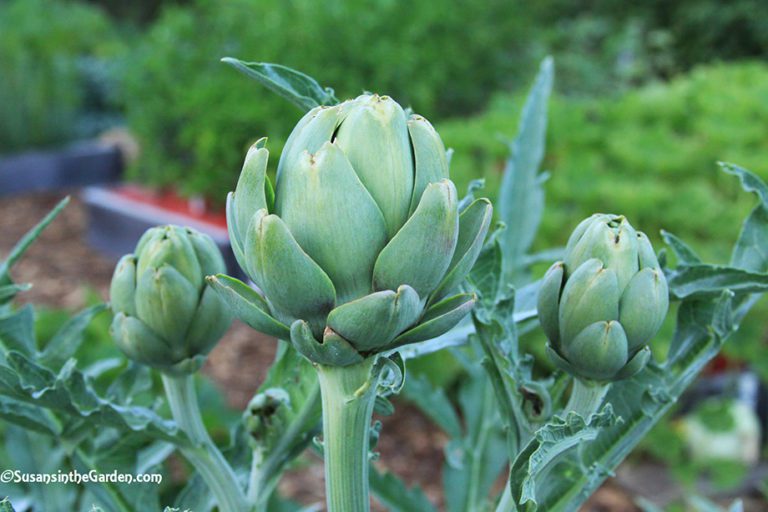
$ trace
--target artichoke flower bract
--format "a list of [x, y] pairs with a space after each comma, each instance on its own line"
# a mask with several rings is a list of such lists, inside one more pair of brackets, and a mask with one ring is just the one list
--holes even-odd
[[205, 276], [222, 272], [226, 269], [221, 252], [209, 236], [189, 228], [174, 226], [150, 228], [138, 242], [135, 252], [122, 257], [115, 270], [110, 287], [110, 298], [114, 316], [111, 328], [113, 338], [121, 350], [133, 360], [172, 374], [194, 373], [200, 366], [206, 355], [218, 341], [230, 325], [232, 317], [224, 302], [205, 281]]
[[238, 262], [262, 293], [258, 293], [235, 279], [220, 275], [209, 279], [243, 321], [260, 331], [291, 341], [298, 351], [316, 363], [339, 366], [355, 364], [367, 356], [405, 344], [432, 338], [446, 332], [468, 313], [476, 300], [472, 294], [455, 293], [477, 258], [490, 223], [493, 208], [486, 199], [477, 199], [460, 212], [455, 186], [448, 178], [448, 160], [442, 141], [430, 123], [419, 115], [409, 115], [390, 97], [367, 94], [334, 106], [313, 108], [299, 121], [286, 143], [279, 162], [274, 190], [266, 174], [268, 152], [263, 138], [249, 150], [235, 191], [228, 196], [227, 215], [231, 242]]
[[566, 245], [564, 261], [554, 263], [543, 279], [538, 298], [539, 321], [549, 340], [548, 353], [557, 366], [575, 376], [594, 381], [610, 381], [629, 377], [643, 368], [650, 357], [648, 343], [661, 326], [668, 310], [668, 290], [666, 280], [647, 236], [632, 227], [623, 216], [597, 214], [579, 223]]

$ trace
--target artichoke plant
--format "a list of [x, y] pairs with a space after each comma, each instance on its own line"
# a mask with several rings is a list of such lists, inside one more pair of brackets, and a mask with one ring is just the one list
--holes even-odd
[[575, 376], [589, 380], [605, 382], [629, 377], [644, 367], [650, 356], [648, 343], [661, 326], [668, 309], [668, 293], [667, 284], [649, 240], [644, 233], [635, 230], [623, 216], [596, 214], [578, 224], [567, 244], [563, 261], [557, 262], [545, 274], [538, 297], [538, 310], [540, 323], [549, 341], [548, 354], [557, 366]]
[[223, 275], [209, 279], [233, 307], [239, 317], [257, 330], [291, 341], [298, 351], [314, 362], [337, 367], [358, 363], [368, 356], [406, 344], [438, 336], [454, 326], [474, 306], [474, 295], [456, 292], [478, 256], [493, 213], [488, 200], [479, 198], [460, 211], [455, 186], [448, 178], [448, 160], [443, 143], [431, 124], [421, 116], [408, 114], [388, 96], [366, 94], [338, 105], [315, 107], [301, 119], [289, 137], [279, 162], [274, 190], [266, 174], [268, 151], [262, 138], [248, 152], [235, 192], [228, 196], [227, 213], [230, 238], [238, 262], [262, 293]]
[[205, 281], [205, 276], [225, 271], [225, 265], [220, 251], [210, 237], [193, 229], [175, 226], [150, 228], [139, 241], [134, 253], [123, 256], [115, 269], [110, 288], [110, 297], [114, 318], [111, 326], [112, 336], [121, 350], [131, 359], [172, 374], [190, 373], [198, 369], [206, 355], [218, 341], [230, 325], [232, 317], [226, 305]]

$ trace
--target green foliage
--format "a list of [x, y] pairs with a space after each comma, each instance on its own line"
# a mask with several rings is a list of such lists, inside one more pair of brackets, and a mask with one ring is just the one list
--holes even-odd
[[78, 136], [91, 135], [104, 120], [85, 117], [88, 101], [95, 101], [99, 91], [92, 91], [89, 98], [86, 88], [104, 86], [95, 80], [104, 75], [104, 63], [101, 59], [115, 52], [116, 44], [109, 21], [97, 8], [68, 1], [62, 2], [50, 0], [14, 0], [0, 3], [0, 65], [3, 69], [0, 84], [0, 153], [18, 150], [34, 146], [44, 146], [60, 143]]
[[[688, 241], [708, 261], [726, 261], [735, 238], [734, 228], [748, 212], [748, 202], [737, 201], [739, 185], [714, 169], [717, 159], [738, 161], [767, 179], [768, 169], [765, 164], [768, 144], [762, 130], [768, 121], [768, 66], [756, 62], [699, 68], [689, 75], [665, 84], [653, 84], [613, 99], [576, 99], [555, 95], [550, 105], [546, 155], [542, 166], [551, 172], [544, 215], [533, 247], [534, 251], [563, 245], [578, 220], [594, 212], [621, 212], [644, 230], [657, 248], [662, 241], [659, 230], [664, 229]], [[455, 149], [450, 173], [460, 190], [479, 175], [485, 178], [487, 195], [496, 198], [507, 149], [502, 142], [514, 133], [514, 117], [521, 109], [522, 97], [503, 95], [495, 97], [488, 111], [475, 119], [445, 122], [437, 126], [447, 146]], [[726, 345], [726, 352], [754, 363], [766, 378], [768, 369], [759, 355], [764, 348], [760, 340], [765, 328], [756, 320], [747, 318], [734, 343]]]
[[[524, 53], [525, 26], [515, 2], [492, 0], [479, 9], [470, 1], [464, 7], [448, 0], [426, 3], [411, 3], [400, 0], [379, 0], [364, 3], [335, 0], [331, 2], [300, 0], [296, 2], [240, 0], [221, 2], [198, 0], [186, 8], [167, 8], [127, 60], [123, 85], [129, 124], [142, 143], [142, 157], [132, 176], [156, 185], [178, 185], [186, 194], [203, 194], [222, 202], [226, 192], [233, 189], [247, 146], [268, 133], [272, 152], [276, 155], [301, 112], [279, 100], [258, 85], [244, 79], [219, 61], [224, 57], [283, 63], [317, 78], [321, 84], [334, 87], [340, 99], [355, 97], [365, 90], [389, 94], [404, 105], [410, 104], [427, 117], [473, 111], [485, 105], [488, 90], [503, 88], [518, 75], [513, 72]], [[456, 37], [464, 32], [478, 34], [470, 38]]]

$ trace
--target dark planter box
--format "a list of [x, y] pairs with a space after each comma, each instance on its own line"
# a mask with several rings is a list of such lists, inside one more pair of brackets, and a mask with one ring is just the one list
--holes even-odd
[[32, 192], [48, 191], [56, 189], [117, 182], [121, 176], [123, 165], [121, 154], [117, 147], [91, 142], [83, 142], [62, 149], [49, 151], [38, 151], [0, 157], [0, 196], [4, 196]]
[[95, 248], [112, 257], [117, 258], [134, 250], [137, 242], [141, 236], [148, 228], [159, 225], [172, 224], [191, 227], [211, 236], [222, 252], [230, 275], [240, 278], [244, 277], [232, 252], [226, 227], [220, 222], [214, 223], [198, 216], [191, 215], [176, 208], [168, 208], [156, 201], [137, 199], [135, 187], [86, 187], [82, 193], [88, 216], [88, 241]]

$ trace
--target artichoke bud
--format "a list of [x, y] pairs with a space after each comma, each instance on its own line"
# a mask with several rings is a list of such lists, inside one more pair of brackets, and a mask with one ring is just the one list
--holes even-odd
[[268, 451], [284, 431], [288, 423], [283, 412], [291, 407], [289, 394], [283, 388], [269, 388], [256, 394], [250, 401], [243, 414], [243, 424], [249, 436], [249, 440], [252, 448]]
[[647, 345], [662, 324], [668, 309], [668, 292], [666, 280], [660, 269], [652, 247], [645, 234], [635, 231], [623, 216], [596, 214], [581, 222], [569, 239], [562, 262], [555, 263], [543, 277], [538, 297], [539, 320], [550, 342], [548, 353], [556, 365], [578, 377], [590, 380], [605, 381], [627, 378], [643, 368], [651, 355]]
[[191, 229], [174, 226], [166, 226], [149, 229], [137, 244], [136, 253], [124, 256], [116, 267], [110, 287], [111, 305], [115, 314], [111, 330], [117, 344], [129, 358], [169, 373], [188, 373], [198, 369], [204, 357], [213, 347], [231, 323], [231, 317], [219, 296], [210, 289], [204, 278], [206, 273], [221, 273], [225, 268], [222, 255], [210, 237]]
[[[448, 179], [448, 160], [444, 145], [431, 124], [421, 116], [408, 114], [389, 96], [367, 94], [331, 107], [318, 107], [305, 114], [289, 137], [279, 161], [272, 210], [269, 204], [270, 187], [261, 178], [266, 161], [266, 148], [250, 151], [235, 192], [228, 200], [228, 227], [238, 261], [260, 290], [249, 292], [241, 282], [217, 278], [215, 290], [228, 300], [242, 320], [260, 331], [287, 333], [298, 351], [314, 362], [342, 366], [400, 345], [438, 336], [454, 326], [475, 303], [458, 290], [477, 258], [488, 230], [493, 209], [486, 199], [479, 199], [460, 217], [455, 185]], [[251, 164], [263, 150], [264, 163]]]

